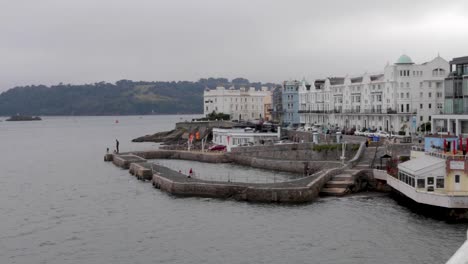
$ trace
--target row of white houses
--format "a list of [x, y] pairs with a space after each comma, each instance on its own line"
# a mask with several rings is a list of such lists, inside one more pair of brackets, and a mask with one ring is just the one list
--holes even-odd
[[407, 55], [403, 55], [393, 64], [387, 64], [383, 72], [374, 74], [366, 73], [360, 76], [332, 77], [315, 81], [313, 85], [310, 85], [304, 80], [299, 90], [299, 107], [300, 123], [307, 126], [320, 125], [329, 127], [354, 128], [359, 129], [368, 128], [389, 131], [413, 131], [423, 123], [431, 122], [431, 115], [443, 113], [444, 108], [444, 80], [448, 75], [450, 71], [449, 63], [439, 55], [427, 63], [415, 64]]

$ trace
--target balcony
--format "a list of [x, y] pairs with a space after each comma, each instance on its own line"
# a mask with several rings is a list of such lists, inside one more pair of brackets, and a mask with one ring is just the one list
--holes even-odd
[[390, 114], [412, 114], [410, 113], [397, 113], [397, 111], [390, 108], [387, 109], [359, 109], [361, 110], [354, 109], [348, 110], [350, 109], [342, 110], [343, 111], [335, 110], [338, 111], [334, 113], [347, 114]]
[[331, 110], [300, 110], [297, 112], [302, 113], [324, 113], [328, 114], [332, 113], [336, 113], [335, 111]]

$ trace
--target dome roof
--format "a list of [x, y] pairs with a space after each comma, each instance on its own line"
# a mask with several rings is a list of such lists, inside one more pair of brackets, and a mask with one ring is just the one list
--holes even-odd
[[414, 64], [414, 63], [409, 56], [408, 56], [404, 54], [400, 56], [397, 61], [396, 64]]

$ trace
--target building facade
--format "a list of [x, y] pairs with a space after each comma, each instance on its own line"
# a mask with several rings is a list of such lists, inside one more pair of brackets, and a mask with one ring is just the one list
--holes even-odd
[[455, 58], [450, 62], [450, 74], [445, 80], [445, 90], [444, 115], [434, 115], [432, 125], [432, 132], [449, 132], [456, 135], [464, 134], [468, 134], [468, 56]]
[[282, 125], [289, 125], [293, 126], [295, 125], [299, 125], [300, 121], [299, 114], [299, 89], [306, 85], [305, 81], [293, 81], [284, 81], [282, 89], [282, 111], [283, 109], [282, 118]]
[[268, 90], [267, 93], [267, 95], [265, 96], [263, 101], [264, 105], [264, 120], [269, 121], [272, 119], [272, 110], [273, 112], [272, 105], [272, 94], [271, 90]]
[[213, 112], [220, 113], [229, 114], [232, 120], [250, 120], [263, 119], [265, 115], [264, 103], [265, 97], [269, 96], [270, 92], [267, 87], [262, 87], [262, 90], [257, 90], [253, 87], [247, 88], [242, 87], [238, 89], [231, 88], [227, 89], [223, 87], [218, 87], [213, 90], [204, 90], [204, 114], [205, 116]]
[[400, 131], [415, 132], [420, 125], [431, 121], [431, 115], [442, 113], [444, 102], [444, 80], [449, 71], [449, 63], [439, 56], [428, 62], [416, 65], [407, 55], [402, 55], [394, 64], [385, 66], [383, 73], [370, 74], [366, 73], [360, 76], [333, 77], [315, 81], [311, 89], [307, 90], [307, 87], [302, 87], [300, 102], [300, 122], [305, 125], [322, 125], [328, 127], [353, 128], [360, 130], [365, 129], [375, 129], [396, 132]]
[[283, 112], [282, 99], [282, 87], [276, 87], [272, 92], [272, 121], [277, 122], [279, 122], [278, 123], [282, 121]]

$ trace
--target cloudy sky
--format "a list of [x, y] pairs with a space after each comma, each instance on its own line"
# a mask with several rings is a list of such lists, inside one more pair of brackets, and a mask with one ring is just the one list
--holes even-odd
[[0, 0], [0, 91], [19, 85], [38, 84], [112, 82], [122, 79], [143, 80], [196, 80], [203, 77], [244, 77], [254, 81], [279, 82], [285, 79], [305, 77], [310, 80], [327, 76], [352, 75], [382, 71], [387, 62], [393, 63], [402, 53], [407, 53], [417, 64], [429, 60], [439, 54], [448, 60], [454, 57], [468, 55], [468, 1], [355, 1], [344, 1], [205, 0], [13, 0]]

